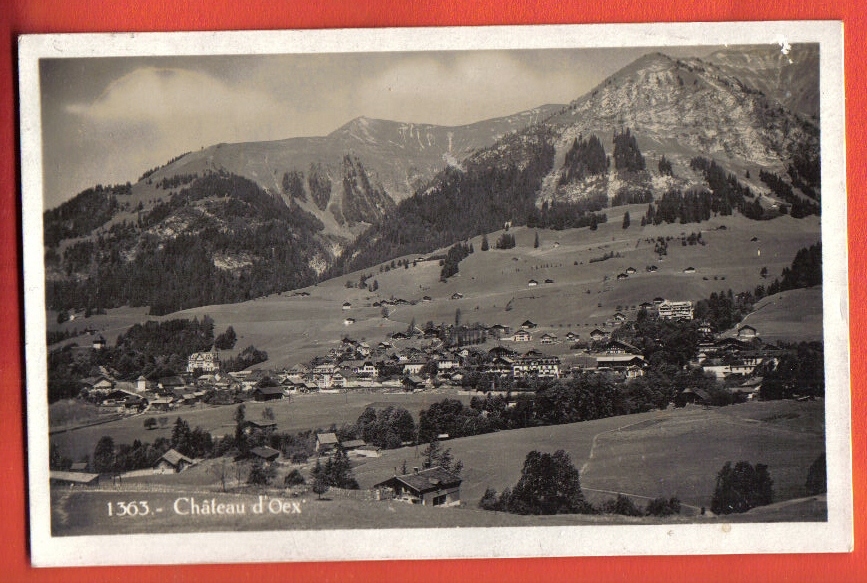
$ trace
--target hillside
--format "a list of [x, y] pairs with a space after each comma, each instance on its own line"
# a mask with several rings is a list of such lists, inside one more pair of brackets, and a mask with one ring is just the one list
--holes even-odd
[[[268, 367], [291, 366], [327, 352], [345, 335], [377, 342], [393, 332], [406, 329], [411, 320], [452, 323], [459, 308], [463, 322], [499, 323], [515, 327], [528, 318], [540, 325], [533, 337], [548, 331], [562, 337], [571, 330], [585, 338], [594, 327], [601, 327], [618, 309], [633, 318], [639, 304], [659, 296], [675, 300], [708, 298], [712, 292], [753, 290], [757, 285], [765, 285], [789, 266], [798, 250], [819, 240], [819, 218], [794, 219], [783, 216], [772, 221], [752, 221], [740, 216], [720, 217], [695, 225], [666, 224], [621, 228], [622, 211], [638, 216], [643, 207], [636, 205], [610, 210], [611, 219], [595, 231], [585, 228], [557, 231], [539, 230], [540, 248], [533, 248], [536, 230], [513, 228], [517, 243], [514, 249], [481, 251], [481, 236], [470, 240], [476, 251], [459, 264], [459, 273], [442, 283], [438, 261], [414, 262], [419, 256], [406, 256], [408, 267], [380, 271], [380, 266], [352, 273], [291, 293], [276, 294], [237, 304], [209, 305], [175, 313], [171, 317], [213, 317], [218, 332], [231, 324], [239, 335], [238, 349], [251, 344], [269, 353]], [[103, 330], [110, 343], [120, 331], [145, 317], [140, 310], [118, 309], [103, 315], [57, 325], [51, 317], [51, 329], [69, 330], [87, 325]], [[801, 310], [816, 314], [821, 311], [820, 294], [781, 293], [803, 303]], [[393, 297], [417, 303], [392, 307], [387, 319], [373, 303]], [[680, 235], [701, 231], [705, 245], [681, 245]], [[662, 262], [654, 250], [654, 239], [673, 236]], [[363, 273], [379, 286], [376, 293], [356, 287]], [[544, 347], [545, 352], [569, 353], [567, 342]], [[616, 277], [630, 266], [638, 271], [623, 281]], [[593, 261], [607, 254], [620, 254], [604, 261]], [[763, 338], [768, 322], [757, 325]], [[769, 278], [761, 278], [761, 268], [767, 266]], [[528, 287], [530, 278], [539, 281], [538, 287]], [[353, 317], [357, 321], [347, 327], [343, 320]], [[658, 267], [655, 273], [646, 272], [648, 264]], [[487, 234], [491, 242], [503, 231]], [[682, 273], [686, 267], [695, 267], [696, 273]], [[344, 302], [351, 302], [351, 310], [341, 310]], [[450, 299], [454, 293], [464, 294], [461, 300]], [[426, 295], [433, 299], [429, 302], [419, 301]], [[793, 340], [802, 337], [795, 331]]]

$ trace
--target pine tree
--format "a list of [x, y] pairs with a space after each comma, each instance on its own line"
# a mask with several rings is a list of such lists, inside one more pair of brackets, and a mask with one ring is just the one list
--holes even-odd
[[622, 228], [624, 229], [628, 229], [630, 225], [630, 216], [628, 210], [624, 215], [623, 219]]
[[533, 247], [535, 248], [539, 248], [540, 244], [539, 236], [538, 231], [535, 234], [534, 244]]
[[489, 248], [489, 243], [486, 235], [483, 235], [481, 246], [481, 250], [484, 251], [488, 251], [490, 247]]

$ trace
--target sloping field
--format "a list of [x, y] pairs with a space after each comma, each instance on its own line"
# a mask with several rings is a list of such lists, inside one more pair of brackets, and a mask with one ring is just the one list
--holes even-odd
[[[541, 325], [535, 335], [551, 330], [562, 338], [570, 329], [583, 335], [612, 316], [619, 306], [629, 315], [632, 307], [657, 297], [699, 300], [722, 290], [744, 291], [769, 281], [760, 277], [761, 267], [768, 267], [770, 281], [792, 262], [797, 251], [820, 240], [818, 218], [795, 219], [785, 216], [769, 221], [752, 221], [739, 216], [717, 217], [701, 224], [640, 226], [645, 204], [607, 209], [609, 220], [594, 232], [586, 228], [560, 231], [538, 230], [541, 246], [533, 248], [536, 230], [520, 227], [509, 230], [518, 239], [516, 248], [498, 251], [492, 247], [502, 230], [488, 235], [492, 250], [481, 252], [481, 236], [471, 239], [475, 252], [460, 263], [460, 273], [443, 283], [439, 281], [440, 267], [436, 261], [411, 262], [419, 256], [408, 257], [409, 267], [380, 272], [380, 265], [363, 271], [380, 285], [376, 293], [345, 285], [358, 283], [361, 272], [352, 273], [303, 290], [311, 295], [304, 297], [288, 292], [238, 304], [202, 307], [172, 314], [163, 318], [212, 316], [218, 333], [231, 324], [239, 335], [237, 350], [252, 344], [269, 352], [268, 367], [280, 367], [305, 362], [335, 346], [343, 335], [377, 342], [393, 331], [404, 330], [413, 319], [420, 325], [428, 321], [452, 323], [459, 308], [462, 322], [500, 323], [515, 327], [528, 318]], [[105, 315], [63, 324], [59, 328], [83, 327], [86, 323], [104, 330], [110, 344], [125, 327], [148, 318], [141, 309], [118, 309]], [[682, 246], [678, 238], [669, 242], [667, 255], [660, 262], [649, 239], [700, 232], [706, 245]], [[373, 303], [393, 297], [415, 302], [427, 294], [433, 301], [392, 307], [387, 320]], [[638, 272], [623, 281], [616, 277], [631, 266]], [[632, 227], [621, 229], [623, 214], [629, 211]], [[591, 259], [617, 253], [621, 256], [591, 263]], [[658, 272], [646, 273], [647, 265], [657, 265]], [[530, 278], [539, 281], [538, 287], [527, 287]], [[696, 273], [683, 274], [685, 267], [695, 267]], [[346, 300], [353, 305], [348, 311], [340, 308]], [[455, 291], [464, 295], [462, 299], [450, 300]], [[355, 318], [355, 324], [344, 325], [345, 317]]]
[[[808, 467], [824, 449], [824, 410], [822, 402], [799, 403], [791, 401], [742, 404], [718, 409], [690, 408], [617, 417], [572, 424], [508, 431], [442, 442], [464, 464], [462, 497], [468, 504], [475, 505], [489, 486], [500, 491], [517, 483], [525, 456], [531, 450], [551, 452], [565, 449], [581, 472], [582, 487], [588, 490], [603, 490], [652, 498], [678, 496], [684, 503], [697, 507], [710, 506], [717, 473], [726, 461], [747, 461], [768, 464], [778, 501], [803, 496]], [[421, 465], [421, 458], [414, 447], [383, 452], [382, 458], [362, 461], [355, 471], [359, 484], [365, 488], [387, 478], [406, 460], [408, 468]]]
[[748, 324], [757, 329], [760, 338], [766, 342], [774, 342], [779, 340], [798, 341], [821, 341], [823, 332], [822, 287], [791, 290], [765, 298], [756, 304], [753, 312], [747, 316], [734, 328], [726, 334], [736, 334], [738, 327]]

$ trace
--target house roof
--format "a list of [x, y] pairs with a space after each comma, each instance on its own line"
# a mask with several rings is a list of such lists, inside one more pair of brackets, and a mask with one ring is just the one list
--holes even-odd
[[419, 494], [451, 487], [458, 485], [462, 482], [460, 477], [439, 467], [434, 467], [417, 472], [400, 476], [395, 476], [374, 486], [375, 487], [394, 484], [396, 482], [401, 483], [411, 490]]
[[51, 480], [58, 480], [66, 482], [80, 483], [87, 484], [93, 482], [99, 478], [99, 474], [94, 474], [82, 472], [59, 471], [51, 470], [49, 476]]
[[357, 440], [350, 440], [346, 441], [341, 444], [346, 449], [362, 447], [366, 444], [364, 440], [355, 439]]
[[270, 461], [279, 457], [280, 453], [278, 450], [265, 446], [261, 446], [250, 449], [250, 453], [255, 456]]
[[253, 391], [265, 395], [278, 395], [276, 394], [283, 395], [283, 387], [258, 387]]
[[182, 462], [192, 464], [193, 460], [185, 456], [179, 452], [174, 449], [170, 449], [160, 457], [158, 461], [164, 460], [173, 466], [178, 466]]
[[335, 433], [331, 432], [327, 433], [323, 433], [317, 434], [317, 440], [320, 444], [327, 445], [336, 445], [340, 443]]

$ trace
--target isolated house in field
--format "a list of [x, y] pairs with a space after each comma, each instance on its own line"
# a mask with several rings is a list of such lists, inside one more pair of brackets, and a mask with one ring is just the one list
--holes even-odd
[[529, 320], [525, 320], [521, 325], [521, 328], [526, 329], [533, 329], [537, 327], [537, 324]]
[[463, 294], [459, 292], [455, 292], [451, 297], [452, 300], [458, 300], [463, 298]]
[[174, 449], [170, 449], [158, 459], [154, 467], [155, 473], [179, 473], [194, 464], [193, 460], [185, 456]]
[[545, 280], [545, 284], [553, 284], [555, 280], [548, 278], [546, 279]]
[[528, 287], [535, 287], [538, 285], [538, 281], [533, 279], [530, 279], [528, 282]]
[[343, 323], [345, 326], [349, 326], [355, 323], [357, 319], [350, 317], [348, 317], [344, 319]]
[[626, 269], [625, 273], [629, 275], [635, 274], [637, 271], [635, 268], [630, 266]]
[[51, 470], [49, 473], [50, 485], [58, 485], [67, 486], [71, 488], [78, 487], [94, 487], [99, 485], [99, 474], [94, 474], [76, 471], [61, 471]]
[[339, 444], [339, 441], [335, 433], [331, 432], [321, 433], [316, 435], [316, 452], [320, 454], [329, 452], [337, 448]]
[[101, 335], [100, 335], [92, 341], [92, 348], [95, 350], [101, 350], [106, 348], [107, 344], [106, 339]]
[[683, 271], [684, 274], [692, 274], [696, 272], [696, 270], [695, 268], [690, 266], [690, 267], [685, 268]]
[[624, 280], [628, 278], [629, 277], [628, 274], [624, 273], [621, 273], [617, 275], [617, 280]]
[[739, 328], [737, 332], [737, 339], [744, 341], [748, 341], [756, 338], [757, 334], [757, 330], [753, 327], [749, 325], [746, 325]]
[[342, 310], [347, 310], [351, 309], [352, 305], [351, 303], [347, 301], [342, 304]]
[[256, 447], [250, 450], [251, 457], [261, 460], [266, 463], [269, 464], [275, 461], [280, 456], [280, 452], [278, 450], [265, 446], [259, 446], [261, 447]]
[[567, 341], [573, 341], [578, 340], [580, 336], [579, 335], [571, 331], [567, 333], [565, 337]]
[[374, 489], [378, 491], [379, 499], [390, 499], [428, 506], [438, 506], [447, 507], [460, 505], [460, 486], [462, 481], [460, 477], [439, 467], [434, 467], [420, 471], [416, 468], [412, 473], [393, 477], [374, 485]]

